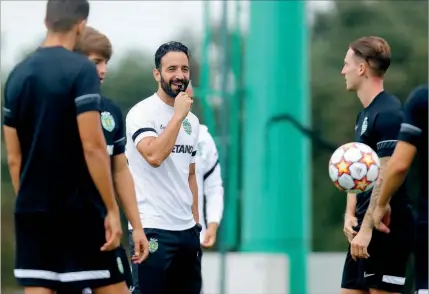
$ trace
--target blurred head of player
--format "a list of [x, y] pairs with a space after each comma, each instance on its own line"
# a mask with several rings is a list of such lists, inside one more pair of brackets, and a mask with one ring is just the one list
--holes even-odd
[[366, 88], [371, 88], [374, 84], [378, 84], [382, 83], [384, 75], [389, 67], [390, 65], [390, 58], [391, 52], [389, 44], [383, 38], [374, 36], [359, 38], [350, 44], [344, 60], [344, 64], [341, 73], [345, 78], [346, 82], [346, 87], [348, 91], [365, 91]]
[[89, 4], [87, 0], [48, 0], [47, 2], [45, 20], [45, 24], [48, 31], [48, 37], [53, 35], [66, 37], [70, 39], [75, 43], [85, 28], [90, 9]]
[[103, 83], [107, 70], [107, 65], [112, 55], [112, 45], [108, 37], [97, 30], [89, 26], [86, 26], [81, 35], [78, 41], [74, 50], [87, 56], [92, 61], [96, 64], [97, 70], [100, 78], [100, 82]]
[[169, 42], [162, 45], [158, 48], [155, 54], [155, 68], [153, 71], [154, 78], [158, 83], [159, 87], [158, 91], [163, 91], [168, 97], [174, 98], [181, 92], [186, 90], [188, 86], [190, 78], [190, 69], [189, 60], [190, 54], [188, 48], [180, 42], [176, 42]]

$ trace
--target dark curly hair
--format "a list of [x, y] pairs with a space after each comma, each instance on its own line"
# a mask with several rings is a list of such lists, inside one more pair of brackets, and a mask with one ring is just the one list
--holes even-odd
[[162, 59], [167, 53], [172, 52], [183, 52], [188, 58], [189, 59], [190, 58], [190, 54], [189, 50], [185, 45], [180, 42], [175, 41], [171, 41], [161, 45], [157, 50], [155, 54], [155, 66], [159, 71], [161, 68], [161, 61]]

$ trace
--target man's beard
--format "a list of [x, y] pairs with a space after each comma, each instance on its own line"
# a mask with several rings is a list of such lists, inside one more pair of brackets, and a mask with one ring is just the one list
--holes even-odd
[[[161, 74], [161, 87], [162, 89], [169, 97], [174, 98], [181, 92], [185, 92], [189, 84], [189, 80], [183, 79], [179, 79], [171, 80], [168, 82], [165, 81]], [[177, 83], [178, 82], [182, 83], [182, 85], [181, 89], [174, 90], [172, 87], [173, 83]]]

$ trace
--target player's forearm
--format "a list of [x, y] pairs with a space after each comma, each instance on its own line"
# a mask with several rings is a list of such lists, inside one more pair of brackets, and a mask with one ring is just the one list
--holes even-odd
[[384, 180], [384, 176], [387, 164], [390, 158], [391, 157], [384, 157], [380, 159], [380, 166], [379, 177], [373, 188], [371, 195], [370, 202], [362, 223], [362, 228], [373, 229], [374, 227], [373, 216], [372, 216], [375, 206], [377, 205], [381, 190], [381, 187]]
[[211, 230], [215, 232], [217, 232], [219, 225], [219, 223], [215, 222], [209, 222], [207, 226], [207, 230]]
[[110, 159], [105, 149], [95, 148], [90, 150], [84, 150], [84, 154], [88, 169], [96, 187], [98, 190], [105, 205], [107, 210], [110, 211], [119, 210], [114, 196], [114, 190], [113, 188], [110, 164]]
[[210, 223], [215, 223], [219, 224], [220, 223], [222, 218], [224, 205], [223, 200], [223, 194], [219, 194], [215, 195], [212, 195], [211, 200], [210, 197], [207, 197], [207, 222]]
[[395, 161], [390, 161], [384, 179], [382, 186], [381, 184], [380, 194], [377, 205], [384, 206], [388, 204], [392, 196], [400, 187], [404, 182], [407, 174], [407, 170], [402, 168], [397, 165]]
[[150, 142], [148, 146], [144, 149], [144, 156], [152, 166], [160, 166], [162, 163], [171, 153], [177, 140], [178, 135], [183, 121], [179, 117], [173, 116], [164, 131], [160, 135]]
[[207, 213], [207, 222], [210, 223], [217, 223], [219, 224], [222, 218], [224, 206], [223, 191], [223, 187], [220, 185], [215, 187], [211, 187], [211, 189], [204, 189], [204, 193], [206, 196], [207, 203], [206, 207]]
[[15, 194], [17, 197], [18, 193], [20, 184], [20, 176], [21, 161], [21, 157], [13, 156], [8, 156], [8, 165]]
[[[22, 156], [21, 147], [17, 131], [15, 127], [12, 127], [5, 124], [3, 128], [4, 133], [4, 137], [5, 147], [7, 155], [7, 160], [12, 182], [16, 196], [18, 194], [20, 183], [20, 172], [21, 168]], [[5, 119], [9, 118], [6, 115]]]
[[115, 186], [119, 201], [126, 216], [131, 225], [135, 230], [142, 229], [142, 225], [139, 214], [135, 192], [134, 183], [133, 179], [130, 172], [128, 168], [125, 168], [118, 172], [115, 172], [113, 177]]
[[198, 199], [198, 188], [195, 174], [190, 174], [188, 179], [189, 183], [189, 186], [192, 193], [193, 198], [192, 211], [194, 218], [194, 219], [198, 224], [199, 222], [199, 218]]
[[346, 215], [350, 215], [355, 216], [357, 199], [357, 195], [354, 193], [348, 193], [347, 196], [346, 212], [345, 213]]

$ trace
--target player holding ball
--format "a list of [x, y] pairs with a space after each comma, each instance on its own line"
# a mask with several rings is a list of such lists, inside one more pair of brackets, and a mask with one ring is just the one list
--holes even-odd
[[380, 193], [380, 189], [387, 163], [395, 148], [402, 121], [402, 108], [399, 100], [385, 91], [383, 87], [383, 77], [390, 65], [390, 46], [383, 38], [371, 36], [361, 38], [351, 43], [344, 60], [344, 64], [341, 74], [345, 77], [347, 90], [355, 91], [364, 108], [358, 113], [355, 128], [355, 142], [362, 143], [368, 146], [376, 152], [379, 158], [379, 173], [378, 178], [371, 189], [356, 194], [354, 189], [348, 190], [344, 230], [346, 236], [350, 244], [345, 262], [341, 284], [342, 294], [388, 293], [401, 293], [405, 280], [407, 262], [413, 246], [413, 236], [414, 221], [410, 203], [403, 185], [391, 200], [390, 233], [386, 234], [373, 229], [373, 211]]

